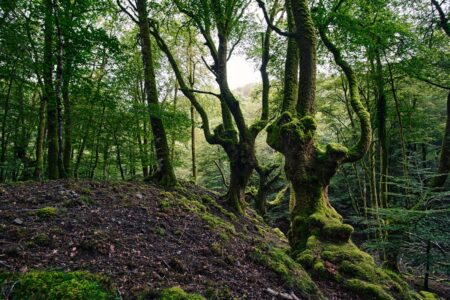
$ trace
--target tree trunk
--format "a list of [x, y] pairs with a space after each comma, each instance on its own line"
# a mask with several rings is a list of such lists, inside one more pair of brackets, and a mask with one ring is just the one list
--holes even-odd
[[53, 5], [52, 0], [44, 0], [45, 8], [44, 31], [44, 49], [43, 68], [44, 90], [44, 95], [47, 105], [47, 127], [48, 135], [47, 133], [48, 147], [48, 175], [49, 179], [55, 179], [59, 178], [58, 155], [58, 132], [57, 105], [53, 82], [53, 54], [52, 49], [54, 25], [53, 16]]
[[119, 141], [115, 132], [114, 133], [114, 138], [116, 145], [116, 152], [117, 164], [119, 168], [122, 181], [123, 180], [125, 180], [125, 174], [124, 170], [122, 166], [122, 162], [121, 151]]
[[[172, 162], [174, 162], [175, 152], [176, 136], [176, 132], [177, 131], [173, 130], [171, 140], [171, 153], [170, 158]], [[178, 86], [176, 82], [175, 81], [174, 93], [173, 110], [174, 116], [177, 111], [178, 90]]]
[[380, 183], [379, 193], [380, 191], [380, 203], [381, 207], [386, 208], [388, 207], [388, 168], [388, 160], [387, 137], [386, 127], [387, 111], [387, 104], [384, 86], [383, 71], [379, 52], [377, 49], [376, 54], [376, 68], [375, 72], [376, 90], [376, 102], [377, 110], [376, 119], [377, 123], [378, 143], [379, 161]]
[[55, 22], [57, 34], [56, 51], [56, 60], [57, 66], [56, 71], [55, 86], [55, 90], [57, 113], [58, 139], [58, 161], [59, 177], [63, 178], [67, 176], [64, 168], [63, 157], [63, 125], [62, 102], [62, 96], [63, 74], [63, 46], [60, 19], [59, 9], [56, 1], [54, 1], [54, 6]]
[[156, 173], [151, 177], [164, 186], [174, 186], [176, 183], [176, 179], [170, 158], [170, 154], [164, 126], [162, 120], [158, 115], [160, 108], [158, 101], [158, 97], [153, 62], [149, 26], [148, 21], [147, 5], [146, 0], [136, 0], [136, 5], [138, 13], [141, 44], [142, 59], [144, 67], [144, 82], [150, 117], [158, 166]]
[[44, 97], [41, 94], [40, 96], [39, 119], [37, 135], [36, 148], [36, 165], [34, 173], [34, 179], [40, 179], [43, 168], [44, 160], [44, 143], [46, 124], [46, 117], [45, 113], [46, 109], [46, 102]]
[[4, 102], [4, 114], [2, 119], [1, 140], [0, 166], [0, 182], [4, 181], [6, 177], [6, 169], [5, 162], [6, 164], [7, 142], [7, 122], [9, 113], [10, 105], [10, 99], [13, 82], [14, 77], [16, 68], [15, 63], [11, 74], [8, 86], [6, 98]]
[[192, 104], [190, 108], [191, 120], [191, 153], [192, 171], [192, 175], [193, 181], [196, 185], [197, 181], [197, 173], [196, 152], [196, 145], [195, 118], [195, 112], [194, 107]]
[[66, 49], [66, 58], [65, 65], [63, 71], [63, 78], [62, 93], [64, 108], [64, 143], [63, 160], [63, 164], [66, 176], [70, 177], [73, 176], [72, 171], [72, 107], [69, 94], [69, 89], [71, 77], [72, 69], [72, 59], [68, 55]]
[[246, 206], [245, 197], [245, 192], [248, 181], [253, 171], [255, 162], [248, 161], [249, 157], [245, 153], [245, 151], [241, 151], [244, 146], [240, 145], [237, 145], [227, 152], [230, 159], [230, 181], [228, 189], [227, 198], [228, 205], [234, 210], [239, 213], [243, 214]]
[[448, 175], [450, 171], [450, 90], [447, 97], [447, 117], [445, 130], [441, 148], [439, 168], [438, 169], [438, 176], [433, 179], [432, 183], [432, 187], [437, 188], [442, 188], [447, 180]]

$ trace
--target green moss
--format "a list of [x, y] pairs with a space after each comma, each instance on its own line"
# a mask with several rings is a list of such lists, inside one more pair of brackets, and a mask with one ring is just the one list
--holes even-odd
[[236, 230], [233, 224], [230, 223], [212, 214], [205, 212], [200, 216], [203, 221], [208, 224], [211, 228], [215, 229], [224, 230], [224, 231], [232, 234], [236, 234]]
[[48, 235], [44, 233], [41, 233], [32, 238], [32, 242], [37, 245], [43, 247], [47, 247], [51, 245], [52, 244], [52, 240], [51, 239]]
[[33, 271], [21, 274], [0, 273], [0, 283], [2, 290], [10, 292], [10, 299], [79, 299], [118, 299], [115, 295], [115, 287], [107, 277], [86, 272], [73, 272], [45, 271]]
[[334, 143], [329, 143], [326, 148], [326, 152], [327, 158], [335, 161], [339, 161], [340, 160], [346, 156], [349, 150], [344, 146], [340, 144]]
[[158, 226], [154, 228], [154, 231], [157, 235], [164, 236], [166, 235], [166, 230], [162, 227]]
[[422, 296], [424, 300], [435, 300], [439, 299], [436, 295], [430, 292], [424, 291], [420, 291], [420, 295]]
[[206, 298], [209, 299], [235, 299], [237, 298], [233, 298], [229, 287], [226, 285], [219, 288], [213, 287], [208, 287], [205, 293]]
[[278, 228], [274, 228], [273, 230], [276, 235], [283, 241], [287, 242], [287, 239], [284, 233]]
[[186, 292], [182, 289], [179, 287], [170, 287], [172, 288], [168, 288], [161, 291], [157, 299], [162, 300], [203, 300], [206, 299], [202, 296], [198, 294], [191, 294]]
[[181, 197], [176, 200], [176, 202], [177, 204], [182, 207], [186, 209], [191, 212], [196, 213], [202, 213], [207, 211], [208, 210], [206, 206], [202, 203], [198, 201], [194, 200], [187, 199], [186, 197]]
[[283, 249], [275, 247], [268, 247], [268, 249], [257, 249], [249, 256], [255, 261], [266, 266], [281, 276], [288, 286], [292, 288], [297, 288], [302, 291], [306, 295], [318, 295], [318, 289], [308, 275], [299, 264], [294, 261]]
[[230, 239], [230, 235], [225, 232], [221, 231], [220, 233], [219, 231], [219, 237], [220, 237], [222, 241], [229, 241]]
[[44, 207], [37, 210], [36, 213], [37, 216], [42, 219], [49, 219], [54, 217], [58, 215], [58, 209], [54, 207]]
[[365, 299], [418, 299], [417, 295], [412, 290], [402, 278], [396, 274], [378, 267], [371, 256], [365, 252], [361, 250], [350, 241], [346, 242], [335, 242], [312, 235], [307, 239], [307, 249], [298, 254], [297, 259], [303, 266], [311, 271], [313, 275], [319, 278], [329, 278], [339, 283], [343, 283], [345, 287], [353, 293], [357, 294]]
[[163, 200], [159, 200], [159, 206], [162, 211], [166, 211], [170, 209], [172, 206], [171, 202], [167, 199], [161, 199]]
[[298, 255], [297, 260], [301, 265], [307, 268], [312, 268], [315, 258], [312, 252], [313, 251], [306, 250], [304, 251]]
[[354, 230], [352, 226], [345, 224], [329, 224], [331, 225], [327, 225], [322, 228], [321, 235], [327, 239], [331, 240], [344, 241], [349, 241], [350, 237]]
[[357, 279], [350, 279], [344, 282], [344, 286], [348, 289], [364, 297], [364, 299], [371, 300], [394, 300], [394, 298], [383, 289], [383, 287], [378, 284], [374, 284], [370, 283]]
[[210, 248], [212, 253], [216, 256], [222, 256], [223, 252], [222, 247], [219, 243], [215, 242], [213, 243], [212, 243]]
[[89, 205], [93, 203], [93, 201], [90, 197], [86, 195], [83, 195], [79, 197], [79, 200], [83, 203], [87, 205]]
[[281, 137], [281, 129], [276, 122], [273, 122], [267, 129], [267, 137], [266, 141], [269, 146], [278, 151], [282, 150], [283, 145]]
[[224, 208], [213, 199], [209, 196], [205, 195], [206, 196], [202, 196], [201, 199], [202, 203], [205, 204], [212, 206], [218, 210], [224, 215], [226, 216], [231, 220], [236, 220], [237, 218], [235, 214]]

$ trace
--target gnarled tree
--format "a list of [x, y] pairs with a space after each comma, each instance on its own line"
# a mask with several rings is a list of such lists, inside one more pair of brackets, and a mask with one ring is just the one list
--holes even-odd
[[[213, 75], [219, 87], [220, 94], [210, 93], [219, 99], [221, 105], [222, 123], [211, 132], [207, 113], [196, 98], [196, 93], [201, 92], [192, 89], [188, 84], [175, 57], [159, 31], [158, 23], [154, 20], [150, 20], [151, 31], [159, 47], [166, 55], [175, 73], [180, 89], [196, 109], [200, 116], [205, 137], [208, 143], [222, 146], [228, 156], [230, 164], [230, 182], [227, 195], [227, 201], [230, 207], [241, 214], [245, 206], [245, 190], [249, 179], [253, 171], [258, 165], [255, 154], [255, 140], [260, 131], [264, 128], [268, 121], [269, 109], [268, 98], [269, 84], [268, 80], [263, 80], [262, 110], [260, 119], [252, 125], [248, 126], [241, 109], [239, 101], [232, 92], [228, 84], [227, 69], [227, 63], [240, 39], [235, 37], [241, 34], [238, 23], [250, 1], [211, 0], [207, 1], [182, 1], [178, 0], [174, 2], [178, 10], [190, 19], [203, 38], [213, 64], [207, 66]], [[264, 47], [265, 55], [261, 71], [263, 78], [267, 75], [266, 68], [269, 61], [268, 53], [270, 44], [267, 40]], [[270, 40], [270, 29], [266, 34], [265, 38]], [[213, 39], [213, 32], [217, 32], [217, 39]], [[231, 41], [234, 36], [234, 44], [230, 47]]]
[[[408, 298], [410, 294], [409, 290], [398, 277], [389, 275], [377, 267], [371, 256], [360, 250], [351, 242], [352, 226], [343, 223], [343, 219], [331, 205], [328, 196], [328, 187], [339, 166], [345, 163], [354, 162], [362, 158], [367, 150], [371, 140], [371, 131], [370, 116], [360, 100], [356, 75], [339, 50], [327, 35], [327, 25], [332, 18], [327, 16], [317, 27], [313, 21], [307, 0], [287, 0], [287, 8], [293, 20], [290, 24], [290, 33], [278, 31], [296, 41], [299, 57], [299, 75], [298, 80], [291, 65], [286, 65], [286, 79], [290, 84], [284, 84], [288, 87], [299, 85], [298, 94], [295, 88], [285, 92], [282, 115], [268, 127], [267, 143], [285, 156], [285, 173], [292, 186], [295, 196], [295, 201], [291, 214], [291, 228], [288, 236], [293, 254], [304, 266], [320, 277], [326, 276], [344, 284], [348, 288], [359, 294], [369, 295], [378, 299], [392, 299], [398, 295], [402, 298]], [[331, 143], [322, 146], [316, 139], [317, 124], [315, 118], [316, 66], [317, 29], [325, 46], [333, 55], [335, 62], [343, 71], [348, 82], [351, 105], [359, 120], [360, 128], [360, 137], [358, 142], [349, 148], [339, 144]], [[288, 47], [287, 61], [295, 61], [296, 52]], [[334, 10], [337, 10], [343, 1], [339, 1]], [[390, 291], [393, 287], [398, 289], [394, 292]], [[258, 1], [263, 8], [263, 1]]]

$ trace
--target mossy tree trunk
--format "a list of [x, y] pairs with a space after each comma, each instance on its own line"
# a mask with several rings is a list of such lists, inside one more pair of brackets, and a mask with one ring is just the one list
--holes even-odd
[[146, 0], [137, 0], [136, 5], [138, 16], [138, 21], [141, 43], [141, 47], [142, 59], [144, 67], [144, 83], [152, 130], [158, 167], [155, 174], [152, 175], [152, 178], [164, 186], [170, 187], [176, 185], [176, 179], [171, 160], [170, 159], [170, 153], [166, 133], [161, 117], [158, 115], [160, 108], [158, 101], [158, 97], [152, 53], [152, 49], [148, 19], [147, 4]]
[[[367, 298], [382, 299], [394, 299], [394, 295], [402, 295], [398, 298], [408, 298], [409, 290], [402, 280], [395, 275], [391, 275], [377, 268], [371, 256], [359, 249], [351, 242], [352, 226], [343, 223], [343, 219], [330, 204], [328, 196], [328, 187], [332, 178], [342, 163], [352, 163], [361, 159], [369, 147], [371, 140], [371, 131], [370, 116], [360, 100], [356, 76], [349, 64], [345, 61], [340, 51], [326, 35], [327, 20], [315, 27], [311, 18], [308, 0], [287, 0], [291, 6], [295, 28], [290, 27], [291, 35], [296, 40], [299, 53], [299, 75], [298, 84], [300, 88], [295, 105], [292, 104], [292, 93], [286, 93], [283, 105], [284, 111], [280, 117], [268, 127], [267, 143], [285, 156], [285, 171], [287, 179], [291, 182], [295, 197], [291, 213], [291, 226], [288, 236], [293, 255], [307, 268], [322, 279], [329, 278], [342, 284], [356, 293]], [[316, 32], [317, 28], [324, 44], [333, 55], [335, 62], [343, 71], [348, 82], [350, 103], [358, 118], [360, 127], [360, 137], [357, 143], [349, 148], [333, 143], [321, 145], [315, 141], [317, 126], [314, 117], [316, 78]], [[295, 80], [295, 76], [286, 68], [286, 80]], [[294, 51], [289, 51], [287, 59], [294, 59]]]
[[249, 152], [253, 151], [254, 145], [248, 145], [240, 143], [235, 143], [237, 144], [224, 145], [225, 150], [230, 160], [230, 180], [227, 195], [227, 200], [230, 207], [239, 213], [244, 213], [245, 204], [245, 192], [248, 181], [257, 163], [254, 155], [248, 155]]

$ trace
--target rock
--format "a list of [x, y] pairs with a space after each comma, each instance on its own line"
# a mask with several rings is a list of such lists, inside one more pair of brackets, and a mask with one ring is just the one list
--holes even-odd
[[138, 199], [142, 199], [143, 197], [144, 196], [140, 193], [137, 193], [136, 196]]
[[23, 224], [23, 220], [19, 218], [17, 218], [13, 220], [13, 224], [14, 223], [18, 225], [22, 225]]

